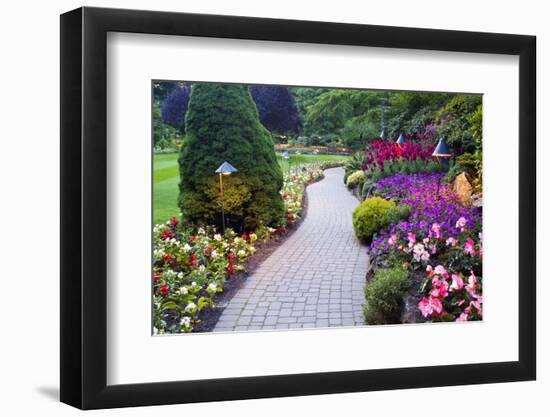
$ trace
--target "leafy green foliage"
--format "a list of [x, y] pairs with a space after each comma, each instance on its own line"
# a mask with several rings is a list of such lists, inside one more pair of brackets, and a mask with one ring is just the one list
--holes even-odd
[[395, 202], [379, 197], [374, 197], [364, 200], [354, 211], [352, 217], [352, 221], [355, 234], [358, 239], [365, 241], [370, 239], [373, 235], [376, 232], [386, 225], [387, 217], [386, 218], [387, 212], [390, 208], [395, 206]]
[[479, 119], [479, 128], [473, 126], [478, 122], [471, 117], [475, 112], [479, 111], [479, 118], [481, 117], [481, 104], [482, 98], [478, 95], [455, 95], [438, 113], [439, 131], [439, 135], [446, 138], [448, 145], [453, 149], [455, 154], [459, 154], [463, 152], [473, 152], [476, 148], [476, 140], [473, 135], [476, 128], [479, 134], [481, 133], [481, 119]]
[[365, 287], [366, 303], [364, 307], [364, 315], [365, 323], [370, 325], [389, 324], [399, 323], [400, 311], [404, 295], [410, 287], [408, 276], [408, 272], [398, 267], [384, 269], [380, 269], [376, 271], [369, 282]]
[[239, 171], [223, 178], [224, 186], [224, 207], [227, 215], [232, 221], [242, 223], [245, 228], [254, 228], [260, 225], [277, 226], [284, 220], [284, 204], [279, 192], [283, 184], [282, 173], [277, 161], [270, 134], [260, 123], [256, 107], [246, 86], [214, 84], [195, 84], [192, 89], [186, 121], [186, 138], [182, 146], [179, 159], [180, 175], [180, 186], [179, 205], [185, 222], [221, 225], [220, 213], [222, 203], [219, 186], [219, 178], [214, 172], [226, 160]]
[[469, 131], [473, 139], [475, 149], [471, 152], [467, 152], [457, 157], [454, 163], [449, 170], [445, 178], [448, 181], [452, 181], [463, 172], [465, 173], [467, 178], [474, 188], [475, 191], [480, 192], [482, 188], [482, 175], [483, 171], [482, 162], [483, 158], [482, 145], [482, 107], [481, 103], [472, 114], [468, 116], [468, 123], [470, 123]]
[[411, 208], [409, 205], [403, 204], [399, 204], [389, 208], [386, 213], [385, 225], [389, 226], [390, 225], [394, 225], [399, 223], [399, 221], [406, 219], [410, 216]]
[[364, 152], [356, 152], [351, 158], [347, 160], [344, 166], [345, 173], [344, 178], [344, 182], [347, 183], [348, 176], [357, 171], [362, 169], [363, 165], [365, 161], [365, 156]]

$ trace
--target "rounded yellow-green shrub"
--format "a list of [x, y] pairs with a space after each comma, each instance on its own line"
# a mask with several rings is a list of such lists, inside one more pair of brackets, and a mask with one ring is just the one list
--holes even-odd
[[358, 170], [349, 175], [347, 179], [346, 184], [348, 188], [352, 189], [360, 185], [361, 185], [362, 188], [362, 185], [365, 180], [365, 175], [364, 171], [360, 170]]
[[365, 241], [369, 240], [375, 232], [386, 225], [387, 213], [389, 209], [395, 206], [394, 202], [390, 200], [386, 200], [380, 197], [373, 197], [365, 200], [354, 210], [352, 220], [354, 231], [358, 239]]

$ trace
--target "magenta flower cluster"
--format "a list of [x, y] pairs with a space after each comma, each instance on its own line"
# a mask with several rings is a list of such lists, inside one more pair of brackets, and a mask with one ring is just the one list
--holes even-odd
[[408, 161], [410, 162], [419, 160], [424, 161], [432, 160], [432, 154], [435, 147], [432, 141], [423, 138], [414, 140], [410, 139], [401, 145], [394, 142], [390, 142], [383, 140], [378, 140], [372, 141], [367, 149], [365, 156], [365, 162], [363, 166], [363, 170], [368, 171], [373, 171], [377, 168], [383, 170], [386, 164], [390, 164], [394, 162], [403, 161]]

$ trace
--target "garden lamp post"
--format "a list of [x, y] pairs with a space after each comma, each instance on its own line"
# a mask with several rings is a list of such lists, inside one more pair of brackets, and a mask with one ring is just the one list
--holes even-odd
[[400, 133], [400, 134], [397, 140], [396, 139], [396, 144], [400, 146], [404, 144], [406, 140], [403, 134], [404, 133]]
[[285, 160], [287, 161], [288, 170], [288, 174], [290, 177], [290, 162], [291, 154], [289, 152], [285, 151], [282, 155]]
[[[443, 165], [444, 168], [447, 168], [447, 161], [452, 155], [449, 149], [444, 137], [439, 140], [439, 141], [433, 153], [432, 152], [432, 156], [436, 158], [440, 166]], [[439, 175], [438, 179], [436, 199], [439, 197], [439, 193], [441, 178]]]
[[238, 172], [238, 170], [225, 160], [217, 169], [215, 173], [219, 174], [220, 187], [221, 201], [222, 227], [223, 234], [225, 234], [225, 227], [226, 227], [225, 223], [224, 202], [223, 176]]

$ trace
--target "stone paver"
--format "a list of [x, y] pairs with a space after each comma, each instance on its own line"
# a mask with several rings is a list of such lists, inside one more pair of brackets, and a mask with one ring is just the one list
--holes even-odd
[[359, 243], [353, 233], [351, 215], [358, 202], [346, 188], [343, 182], [344, 169], [340, 168], [326, 169], [324, 179], [307, 187], [308, 201], [307, 215], [304, 221], [292, 235], [265, 260], [261, 263], [229, 302], [216, 325], [214, 331], [285, 329], [362, 325], [362, 306], [364, 302], [363, 288], [368, 267], [368, 258], [365, 253], [366, 248]]

